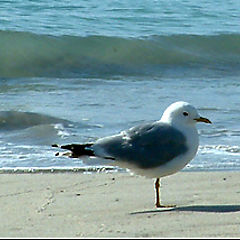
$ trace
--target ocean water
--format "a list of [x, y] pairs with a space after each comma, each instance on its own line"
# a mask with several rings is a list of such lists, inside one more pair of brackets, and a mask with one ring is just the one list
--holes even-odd
[[[197, 107], [201, 115], [210, 119], [214, 123], [210, 125], [201, 123], [197, 125], [200, 136], [200, 146], [197, 156], [185, 167], [186, 171], [240, 170], [240, 26], [240, 1], [227, 1], [221, 2], [188, 0], [184, 1], [148, 0], [139, 1], [131, 0], [78, 1], [69, 0], [47, 1], [14, 0], [1, 2], [0, 12], [0, 171], [34, 171], [38, 169], [55, 171], [59, 170], [100, 169], [106, 165], [98, 159], [86, 161], [54, 156], [56, 149], [51, 149], [51, 144], [81, 143], [119, 132], [138, 124], [160, 119], [165, 108], [173, 102], [181, 100], [190, 102]], [[114, 168], [112, 170], [120, 171], [122, 169]]]

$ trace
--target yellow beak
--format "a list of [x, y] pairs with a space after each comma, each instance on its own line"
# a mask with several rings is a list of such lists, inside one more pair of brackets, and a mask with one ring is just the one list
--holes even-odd
[[195, 120], [198, 122], [203, 122], [211, 124], [212, 123], [209, 119], [201, 117], [194, 119]]

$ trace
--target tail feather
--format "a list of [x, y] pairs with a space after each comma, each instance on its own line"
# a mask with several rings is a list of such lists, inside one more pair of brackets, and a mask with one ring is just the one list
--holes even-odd
[[[83, 156], [95, 156], [94, 152], [90, 147], [94, 144], [90, 143], [86, 143], [88, 144], [74, 144], [64, 145], [60, 146], [56, 144], [53, 144], [52, 147], [57, 147], [63, 149], [70, 150], [71, 152], [63, 155], [68, 155], [70, 157], [77, 158]], [[61, 155], [58, 153], [56, 153], [56, 156]]]

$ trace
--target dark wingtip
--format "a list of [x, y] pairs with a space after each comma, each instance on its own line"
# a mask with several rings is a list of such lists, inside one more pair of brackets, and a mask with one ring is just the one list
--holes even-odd
[[58, 148], [61, 147], [57, 144], [52, 144], [52, 147], [56, 147]]

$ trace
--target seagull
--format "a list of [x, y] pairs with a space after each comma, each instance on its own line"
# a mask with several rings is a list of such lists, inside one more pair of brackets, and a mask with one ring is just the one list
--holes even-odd
[[[209, 119], [200, 116], [196, 108], [187, 102], [179, 101], [170, 105], [164, 112], [160, 120], [132, 127], [115, 135], [100, 138], [94, 142], [89, 142], [82, 144], [77, 144], [61, 145], [53, 144], [52, 147], [58, 147], [62, 149], [69, 150], [66, 154], [70, 157], [77, 158], [85, 156], [94, 157], [98, 157], [109, 160], [111, 165], [129, 169], [135, 173], [150, 178], [156, 178], [155, 184], [156, 200], [155, 206], [158, 208], [163, 207], [175, 207], [168, 205], [163, 205], [160, 201], [160, 178], [173, 174], [184, 168], [195, 156], [197, 152], [199, 144], [199, 137], [196, 125], [197, 122], [212, 123]], [[60, 155], [59, 151], [56, 156]]]

